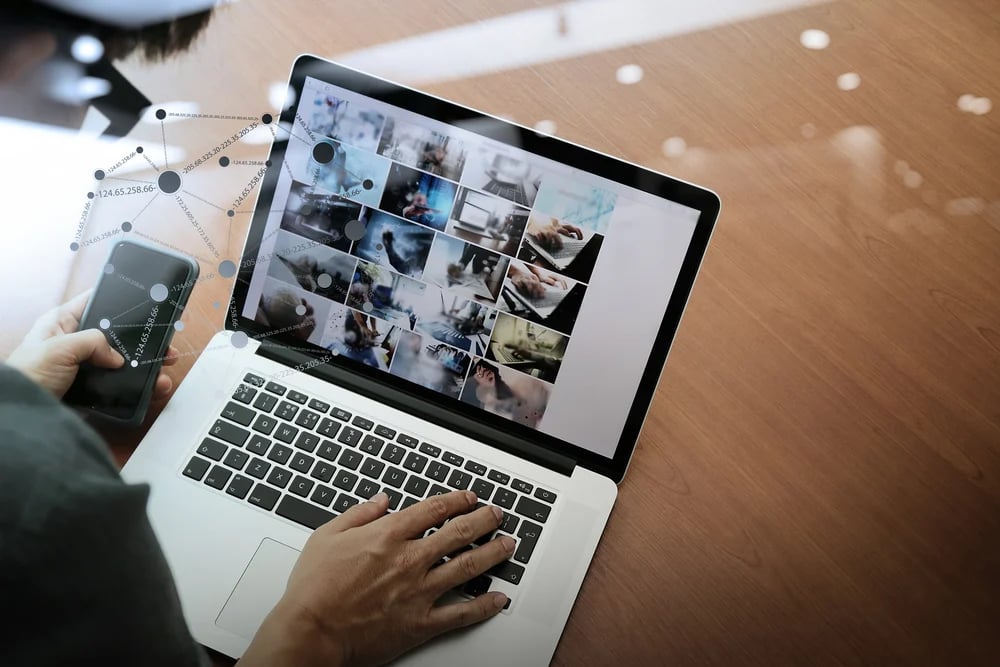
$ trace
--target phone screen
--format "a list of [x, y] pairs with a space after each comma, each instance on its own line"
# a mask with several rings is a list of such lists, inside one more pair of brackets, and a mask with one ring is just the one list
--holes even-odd
[[102, 331], [112, 347], [124, 357], [126, 363], [119, 369], [104, 369], [84, 364], [65, 398], [68, 403], [100, 413], [117, 420], [134, 421], [143, 417], [170, 339], [197, 274], [197, 264], [184, 258], [131, 242], [115, 243], [80, 323], [80, 329], [96, 328]]

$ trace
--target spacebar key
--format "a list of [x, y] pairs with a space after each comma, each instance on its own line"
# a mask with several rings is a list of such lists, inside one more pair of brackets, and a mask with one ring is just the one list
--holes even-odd
[[334, 518], [335, 514], [311, 504], [302, 501], [290, 495], [285, 495], [280, 502], [275, 510], [277, 514], [310, 528], [315, 529]]

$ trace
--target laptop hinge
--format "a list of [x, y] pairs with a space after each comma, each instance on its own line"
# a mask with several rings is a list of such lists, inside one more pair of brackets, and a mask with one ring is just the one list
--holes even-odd
[[478, 421], [429, 404], [423, 400], [404, 391], [356, 374], [342, 368], [321, 362], [312, 355], [262, 340], [256, 354], [264, 357], [408, 413], [447, 429], [457, 432], [569, 477], [577, 465], [575, 460], [540, 446], [527, 443], [521, 439], [502, 432]]

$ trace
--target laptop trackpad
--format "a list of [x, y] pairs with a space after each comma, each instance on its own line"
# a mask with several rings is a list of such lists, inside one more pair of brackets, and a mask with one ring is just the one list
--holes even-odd
[[263, 620], [284, 593], [288, 577], [300, 553], [299, 551], [271, 539], [264, 538], [216, 620], [216, 625], [247, 639], [252, 640]]

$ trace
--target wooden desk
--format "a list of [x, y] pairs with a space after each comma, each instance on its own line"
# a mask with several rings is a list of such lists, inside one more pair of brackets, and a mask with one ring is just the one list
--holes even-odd
[[[551, 120], [560, 136], [714, 188], [724, 199], [723, 213], [618, 502], [556, 655], [556, 665], [631, 665], [996, 664], [1000, 641], [1000, 111], [977, 114], [1000, 100], [1000, 14], [991, 0], [851, 0], [786, 4], [786, 10], [728, 23], [724, 16], [677, 35], [696, 2], [599, 2], [559, 5], [543, 1], [268, 2], [245, 0], [222, 10], [197, 50], [170, 63], [148, 67], [129, 62], [125, 71], [153, 100], [197, 100], [204, 112], [254, 113], [268, 104], [268, 84], [284, 80], [293, 57], [303, 51], [345, 58], [378, 73], [406, 79], [437, 94], [532, 125]], [[227, 281], [208, 281], [197, 291], [178, 344], [185, 353], [202, 349], [222, 319], [212, 303], [228, 295]], [[78, 254], [68, 294], [87, 284], [104, 258], [102, 249]], [[205, 142], [193, 123], [170, 125], [171, 140], [199, 155]], [[475, 55], [458, 45], [438, 54], [427, 44], [484, 45], [498, 42], [510, 51]], [[198, 241], [165, 221], [151, 220], [152, 231], [183, 244]], [[825, 50], [804, 49], [799, 34], [814, 27], [832, 38]], [[6, 349], [37, 313], [5, 319]], [[646, 75], [635, 85], [617, 83], [616, 70], [637, 63]], [[602, 6], [615, 8], [603, 23], [587, 26], [581, 10]], [[227, 253], [239, 253], [245, 217], [234, 226]], [[838, 76], [860, 74], [860, 88], [840, 90]], [[160, 128], [146, 124], [135, 135], [155, 142]], [[187, 356], [171, 374], [179, 381], [194, 359]], [[219, 211], [207, 211], [211, 225], [228, 224]], [[115, 443], [122, 458], [137, 438]], [[409, 60], [393, 56], [408, 37]]]

